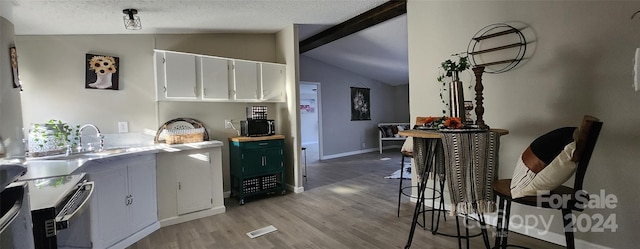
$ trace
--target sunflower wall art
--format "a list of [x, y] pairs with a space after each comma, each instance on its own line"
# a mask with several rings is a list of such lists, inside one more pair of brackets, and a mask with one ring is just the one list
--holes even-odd
[[351, 87], [351, 121], [364, 120], [371, 120], [370, 111], [370, 88], [363, 88]]
[[86, 54], [87, 71], [86, 72], [85, 88], [92, 89], [102, 89], [119, 90], [119, 83], [119, 58], [117, 57], [101, 55], [90, 54]]

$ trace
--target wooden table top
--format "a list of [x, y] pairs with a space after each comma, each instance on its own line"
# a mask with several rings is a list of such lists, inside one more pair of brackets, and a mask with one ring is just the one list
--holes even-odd
[[[398, 131], [399, 136], [400, 135], [413, 137], [424, 138], [431, 138], [435, 139], [438, 138], [442, 138], [442, 132], [438, 130], [426, 130], [410, 129], [412, 130], [408, 130]], [[497, 132], [502, 135], [506, 135], [509, 134], [509, 131], [505, 129], [493, 128], [489, 130], [492, 131]]]
[[283, 139], [286, 137], [283, 135], [273, 135], [269, 136], [261, 136], [255, 137], [241, 136], [229, 137], [230, 142], [231, 141], [240, 142], [244, 142], [261, 141], [268, 140]]

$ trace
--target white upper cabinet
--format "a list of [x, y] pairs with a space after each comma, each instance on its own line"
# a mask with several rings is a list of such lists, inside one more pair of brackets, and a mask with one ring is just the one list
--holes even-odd
[[234, 60], [234, 90], [235, 100], [259, 100], [260, 97], [258, 93], [259, 80], [260, 76], [259, 64], [255, 62], [247, 61]]
[[209, 57], [199, 57], [201, 61], [199, 69], [200, 75], [200, 80], [202, 87], [202, 91], [201, 95], [203, 100], [228, 100], [230, 92], [229, 89], [230, 77], [229, 68], [230, 70], [231, 61], [223, 58]]
[[214, 101], [237, 102], [286, 102], [285, 87], [286, 83], [285, 64], [272, 63], [244, 60], [161, 50], [154, 50], [156, 89], [157, 101]]
[[165, 85], [165, 98], [181, 98], [196, 99], [196, 59], [195, 55], [165, 52], [164, 57]]
[[261, 99], [264, 101], [282, 102], [286, 101], [285, 87], [286, 77], [285, 75], [286, 65], [281, 64], [267, 63], [261, 63], [261, 88], [262, 94]]

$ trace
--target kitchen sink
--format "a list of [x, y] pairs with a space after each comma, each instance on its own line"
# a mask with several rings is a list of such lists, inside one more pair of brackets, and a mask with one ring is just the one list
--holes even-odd
[[133, 151], [133, 150], [125, 148], [113, 148], [111, 149], [107, 149], [100, 151], [94, 151], [85, 153], [84, 155], [91, 156], [108, 156], [116, 154], [124, 153]]
[[88, 160], [96, 158], [107, 157], [125, 153], [141, 151], [135, 148], [109, 148], [111, 149], [106, 149], [99, 151], [95, 151], [77, 152], [70, 155], [63, 154], [47, 156], [39, 157], [33, 157], [27, 159], [31, 161], [38, 160], [67, 160], [84, 159]]

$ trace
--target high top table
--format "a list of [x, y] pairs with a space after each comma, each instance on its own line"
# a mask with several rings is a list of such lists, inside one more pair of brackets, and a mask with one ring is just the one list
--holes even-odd
[[[448, 186], [452, 202], [452, 214], [464, 213], [466, 216], [470, 213], [478, 213], [483, 232], [482, 233], [486, 248], [490, 248], [482, 213], [487, 212], [493, 212], [495, 208], [493, 192], [490, 188], [492, 181], [497, 179], [499, 142], [500, 136], [508, 134], [509, 130], [501, 129], [479, 130], [475, 129], [445, 130], [423, 130], [413, 129], [411, 130], [398, 131], [400, 135], [413, 137], [414, 145], [414, 156], [416, 172], [420, 172], [420, 187], [418, 191], [418, 197], [413, 216], [409, 237], [405, 248], [410, 248], [420, 212], [420, 206], [424, 205], [424, 195], [430, 172], [444, 174], [449, 182]], [[460, 249], [462, 246], [458, 229], [458, 242]], [[467, 249], [470, 242], [467, 238]]]

